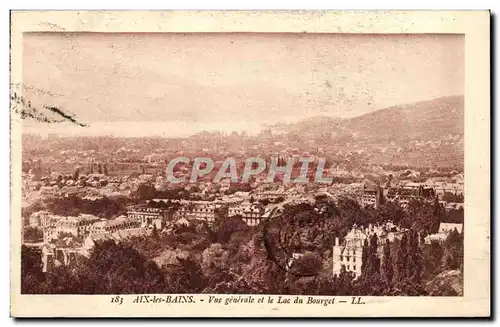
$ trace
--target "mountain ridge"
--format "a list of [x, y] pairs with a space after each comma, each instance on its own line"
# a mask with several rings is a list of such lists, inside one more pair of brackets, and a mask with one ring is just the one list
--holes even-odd
[[393, 139], [419, 139], [427, 141], [452, 135], [458, 135], [463, 136], [464, 130], [464, 96], [447, 96], [430, 100], [394, 106], [382, 109], [347, 120], [344, 124], [344, 128], [359, 132], [361, 136], [368, 138], [372, 137], [378, 139], [382, 138]]
[[452, 135], [458, 135], [463, 137], [464, 129], [464, 98], [462, 95], [446, 96], [428, 100], [392, 106], [351, 118], [341, 118], [333, 116], [316, 116], [307, 118], [295, 123], [280, 123], [266, 126], [270, 128], [276, 128], [284, 132], [295, 133], [322, 133], [329, 131], [335, 134], [350, 134], [356, 138], [393, 141], [400, 140], [423, 140], [427, 141]]

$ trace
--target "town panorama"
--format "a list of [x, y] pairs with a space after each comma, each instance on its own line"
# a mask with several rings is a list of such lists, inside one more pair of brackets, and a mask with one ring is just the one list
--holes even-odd
[[[22, 213], [21, 290], [23, 294], [237, 294], [392, 296], [463, 296], [464, 173], [463, 39], [453, 36], [387, 36], [229, 35], [140, 35], [95, 37], [89, 34], [71, 36], [52, 33], [25, 36], [24, 91], [12, 96], [23, 118], [22, 153]], [[43, 50], [50, 42], [52, 51]]]

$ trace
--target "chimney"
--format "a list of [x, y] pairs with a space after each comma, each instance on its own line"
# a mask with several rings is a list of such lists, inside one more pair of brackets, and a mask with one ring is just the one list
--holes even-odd
[[339, 238], [337, 237], [335, 237], [335, 246], [339, 246]]

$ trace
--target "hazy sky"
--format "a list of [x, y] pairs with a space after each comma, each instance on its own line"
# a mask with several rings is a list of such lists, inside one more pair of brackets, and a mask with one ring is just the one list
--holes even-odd
[[76, 115], [77, 119], [92, 126], [85, 133], [94, 133], [99, 129], [106, 128], [109, 134], [123, 133], [148, 134], [173, 134], [180, 132], [189, 133], [215, 126], [219, 129], [253, 129], [264, 123], [298, 120], [309, 116], [322, 115], [349, 117], [394, 105], [464, 93], [464, 37], [457, 35], [356, 35], [314, 34], [150, 34], [34, 33], [24, 35], [23, 72], [23, 83], [51, 93], [31, 92], [27, 95], [32, 102], [56, 105]]

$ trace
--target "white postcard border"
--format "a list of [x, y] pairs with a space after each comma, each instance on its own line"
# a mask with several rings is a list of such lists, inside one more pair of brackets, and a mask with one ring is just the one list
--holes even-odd
[[[21, 214], [20, 210], [21, 170], [21, 133], [20, 122], [12, 115], [11, 128], [11, 315], [18, 317], [80, 317], [84, 316], [107, 317], [357, 317], [393, 317], [416, 316], [439, 317], [490, 316], [490, 105], [490, 56], [489, 52], [490, 26], [488, 11], [23, 11], [12, 11], [11, 16], [11, 83], [22, 83], [22, 34], [26, 32], [104, 32], [110, 33], [125, 32], [184, 32], [333, 33], [380, 33], [384, 34], [447, 33], [465, 35], [465, 211], [464, 297], [362, 297], [367, 305], [335, 306], [323, 306], [299, 304], [276, 305], [268, 304], [235, 304], [227, 306], [198, 301], [203, 295], [195, 295], [198, 304], [173, 304], [151, 305], [132, 304], [130, 299], [120, 306], [112, 304], [110, 295], [20, 295], [20, 276]], [[134, 299], [135, 295], [127, 295], [123, 298]], [[296, 296], [285, 296], [293, 301]]]

